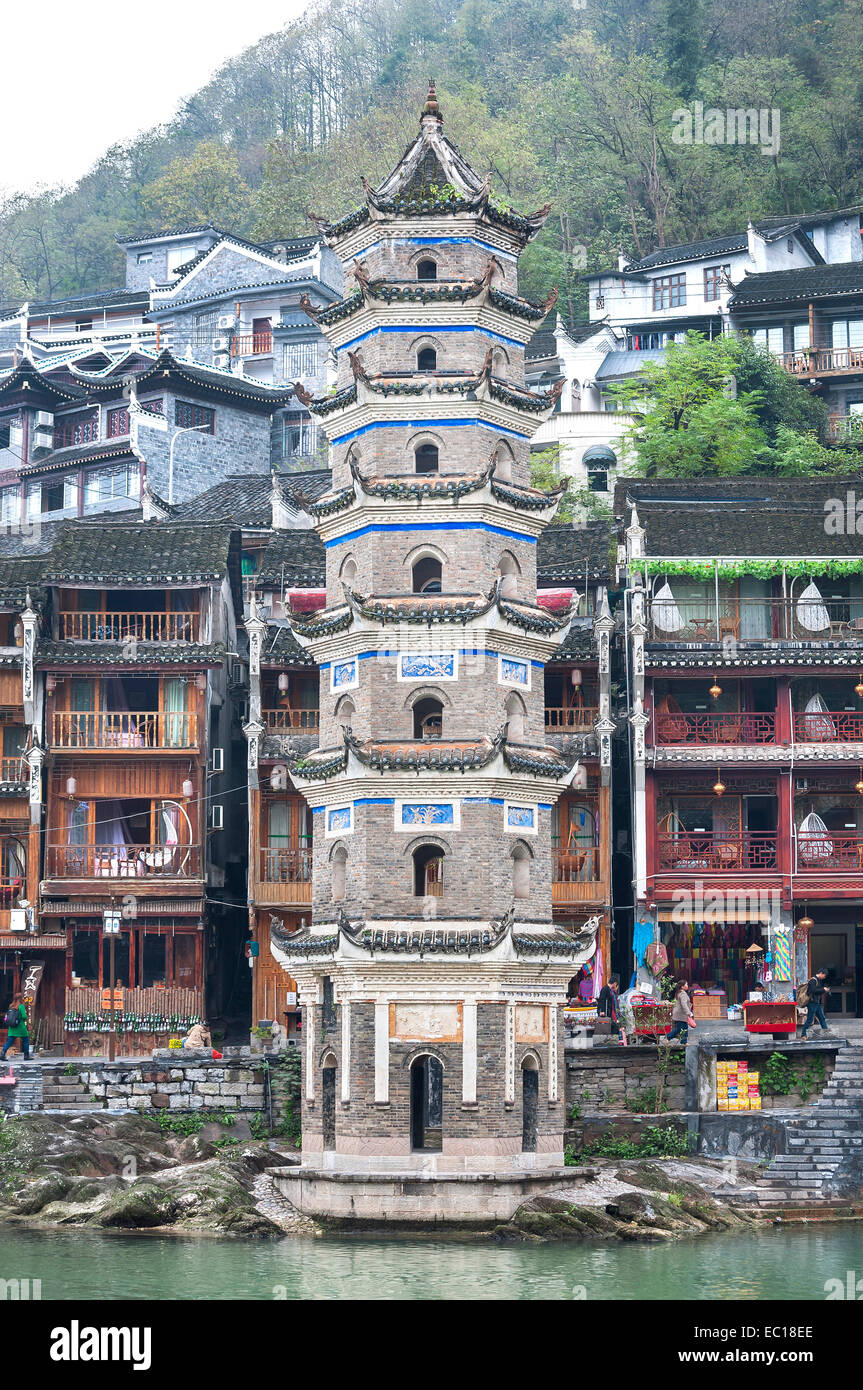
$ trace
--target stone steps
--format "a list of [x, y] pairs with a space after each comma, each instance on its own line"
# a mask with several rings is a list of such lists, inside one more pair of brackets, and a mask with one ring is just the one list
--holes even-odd
[[775, 1155], [757, 1184], [756, 1201], [761, 1206], [775, 1208], [784, 1201], [797, 1204], [808, 1199], [817, 1200], [824, 1197], [846, 1159], [852, 1155], [859, 1164], [863, 1147], [863, 1063], [858, 1052], [849, 1049], [838, 1054], [833, 1073], [824, 1090], [811, 1109], [819, 1114], [812, 1119], [794, 1118], [786, 1126], [787, 1152]]
[[101, 1108], [101, 1104], [76, 1077], [54, 1076], [45, 1080], [43, 1090], [43, 1105], [49, 1109], [66, 1109]]

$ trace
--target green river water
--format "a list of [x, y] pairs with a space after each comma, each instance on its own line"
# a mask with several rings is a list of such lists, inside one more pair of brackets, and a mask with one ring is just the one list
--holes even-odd
[[270, 1242], [134, 1235], [106, 1235], [80, 1231], [43, 1231], [0, 1227], [0, 1279], [41, 1279], [41, 1299], [323, 1300], [354, 1299], [684, 1300], [688, 1301], [781, 1299], [824, 1301], [827, 1280], [846, 1280], [850, 1270], [863, 1280], [863, 1225], [770, 1229], [754, 1234], [709, 1236], [662, 1245], [638, 1244], [509, 1246], [477, 1241], [354, 1239], [286, 1239]]

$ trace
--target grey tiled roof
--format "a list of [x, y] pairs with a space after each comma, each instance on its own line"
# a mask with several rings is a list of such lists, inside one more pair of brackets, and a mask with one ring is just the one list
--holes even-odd
[[143, 522], [126, 523], [78, 521], [64, 523], [45, 569], [45, 582], [81, 582], [130, 585], [138, 583], [149, 585], [220, 579], [227, 573], [231, 533], [229, 527], [205, 523]]
[[43, 598], [42, 578], [46, 560], [42, 557], [29, 559], [19, 558], [0, 558], [0, 611], [20, 611], [25, 605], [29, 589], [31, 603], [36, 607], [40, 606]]
[[719, 480], [659, 481], [621, 480], [615, 491], [615, 515], [625, 527], [630, 517], [629, 497], [635, 498], [639, 519], [646, 532], [647, 558], [670, 557], [834, 557], [838, 559], [863, 554], [863, 538], [850, 534], [831, 535], [825, 532], [825, 504], [849, 491], [863, 496], [863, 476], [845, 476], [821, 479], [753, 477]]
[[188, 501], [175, 507], [171, 513], [172, 521], [229, 522], [238, 527], [270, 527], [272, 518], [271, 495], [271, 474], [267, 472], [258, 474], [234, 474]]
[[539, 587], [551, 587], [569, 582], [584, 581], [586, 576], [600, 581], [607, 578], [609, 568], [608, 555], [611, 532], [610, 522], [596, 521], [582, 527], [567, 525], [551, 525], [541, 533], [538, 541], [537, 568]]
[[323, 544], [316, 532], [308, 529], [276, 531], [271, 536], [257, 579], [260, 587], [280, 588], [284, 579], [290, 587], [320, 587], [325, 581], [325, 552]]
[[596, 380], [608, 380], [631, 375], [639, 371], [647, 361], [662, 362], [665, 356], [664, 349], [645, 349], [644, 350], [614, 351], [608, 353], [596, 372]]
[[736, 288], [729, 307], [739, 308], [747, 305], [863, 293], [863, 262], [846, 262], [747, 275]]
[[271, 626], [268, 629], [263, 642], [261, 656], [262, 667], [280, 667], [284, 665], [300, 665], [315, 668], [315, 663], [309, 653], [299, 645], [290, 629], [285, 627], [275, 628]]
[[46, 641], [39, 644], [36, 654], [37, 666], [94, 665], [117, 667], [140, 665], [146, 666], [166, 664], [198, 667], [218, 663], [225, 657], [225, 647], [221, 644], [146, 643], [141, 642], [134, 646], [130, 643], [63, 641]]

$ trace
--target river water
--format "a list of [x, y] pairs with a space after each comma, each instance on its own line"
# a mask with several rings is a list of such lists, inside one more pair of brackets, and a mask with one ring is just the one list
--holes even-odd
[[661, 1245], [601, 1244], [499, 1245], [485, 1241], [353, 1239], [285, 1239], [274, 1242], [36, 1230], [0, 1227], [0, 1279], [41, 1279], [41, 1299], [320, 1300], [355, 1299], [436, 1300], [440, 1299], [523, 1300], [825, 1300], [825, 1283], [834, 1278], [846, 1282], [849, 1270], [863, 1278], [863, 1224], [764, 1230], [743, 1235], [713, 1235]]

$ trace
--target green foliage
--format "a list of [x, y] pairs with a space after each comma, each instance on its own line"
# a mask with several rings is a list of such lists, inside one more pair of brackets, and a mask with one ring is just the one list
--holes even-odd
[[827, 1081], [825, 1064], [823, 1058], [816, 1057], [811, 1060], [802, 1076], [798, 1079], [796, 1088], [803, 1104], [806, 1105], [813, 1093], [823, 1091]]
[[639, 1085], [635, 1095], [624, 1100], [624, 1105], [626, 1109], [634, 1113], [645, 1114], [655, 1114], [667, 1112], [669, 1108], [667, 1103], [662, 1098], [661, 1091], [658, 1086], [643, 1087]]
[[249, 197], [249, 188], [242, 176], [236, 155], [217, 140], [206, 140], [197, 145], [193, 151], [172, 161], [161, 176], [143, 190], [142, 199], [145, 210], [156, 218], [158, 225], [167, 227], [209, 222], [240, 230], [244, 223], [244, 209]]
[[785, 1054], [775, 1052], [771, 1054], [761, 1072], [761, 1086], [762, 1094], [769, 1095], [789, 1095], [796, 1087], [796, 1077], [793, 1064]]
[[639, 1141], [618, 1138], [613, 1128], [605, 1136], [583, 1147], [575, 1161], [583, 1161], [595, 1157], [604, 1157], [630, 1159], [660, 1157], [686, 1157], [692, 1153], [695, 1138], [687, 1131], [680, 1131], [671, 1126], [646, 1126]]
[[270, 1064], [270, 1083], [274, 1102], [281, 1108], [282, 1118], [273, 1131], [275, 1135], [292, 1141], [296, 1148], [301, 1148], [301, 1061], [299, 1049], [291, 1046]]
[[579, 1120], [582, 1115], [582, 1107], [576, 1102], [570, 1107], [569, 1114], [569, 1120], [573, 1123]]

